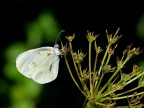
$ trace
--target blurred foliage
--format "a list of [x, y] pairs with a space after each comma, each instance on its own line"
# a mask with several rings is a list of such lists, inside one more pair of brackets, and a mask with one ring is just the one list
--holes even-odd
[[41, 13], [40, 14], [37, 19], [25, 25], [26, 31], [26, 42], [20, 41], [18, 43], [18, 41], [14, 43], [8, 47], [7, 48], [4, 53], [5, 63], [3, 69], [3, 74], [5, 78], [1, 79], [0, 80], [0, 87], [1, 85], [0, 93], [2, 97], [6, 97], [2, 100], [6, 103], [1, 103], [1, 107], [15, 108], [36, 108], [37, 101], [39, 100], [41, 92], [42, 92], [43, 86], [38, 84], [31, 79], [27, 78], [17, 71], [15, 61], [17, 56], [21, 53], [31, 48], [40, 47], [42, 44], [47, 42], [48, 45], [55, 42], [56, 39], [58, 34], [60, 31], [60, 27], [59, 27], [53, 14], [49, 11], [45, 11]]
[[35, 46], [35, 47], [40, 45], [42, 43], [54, 43], [60, 31], [59, 27], [53, 15], [49, 12], [43, 12], [37, 19], [26, 26], [27, 38], [27, 42], [28, 46], [32, 47]]
[[[136, 33], [138, 37], [141, 41], [144, 41], [144, 14], [142, 14], [139, 19], [136, 26]], [[143, 56], [139, 59], [138, 63], [142, 68], [143, 71], [144, 69], [144, 56]]]
[[139, 19], [137, 23], [136, 30], [136, 32], [140, 40], [141, 39], [143, 42], [144, 40], [144, 13]]

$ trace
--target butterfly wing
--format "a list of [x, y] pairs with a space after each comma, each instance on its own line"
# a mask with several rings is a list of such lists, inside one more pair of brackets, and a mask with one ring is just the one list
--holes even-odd
[[53, 80], [57, 77], [59, 65], [59, 57], [58, 55], [60, 54], [58, 50], [58, 49], [51, 47], [43, 47], [41, 48], [33, 49], [25, 52], [19, 55], [16, 59], [16, 66], [19, 72], [25, 76], [29, 78], [31, 78], [35, 81], [39, 83], [47, 83]]
[[35, 49], [31, 49], [33, 50], [29, 50], [25, 52], [24, 52], [17, 57], [16, 60], [16, 66], [19, 72], [25, 76], [29, 78], [31, 78], [29, 68], [30, 63], [31, 65], [31, 61], [39, 55], [36, 51]]
[[58, 56], [54, 54], [49, 54], [51, 55], [43, 55], [36, 58], [38, 59], [33, 60], [32, 64], [31, 62], [29, 69], [30, 67], [30, 71], [33, 73], [30, 74], [32, 79], [37, 82], [41, 84], [47, 83], [52, 81], [55, 80], [58, 74], [59, 63], [59, 59], [60, 60]]

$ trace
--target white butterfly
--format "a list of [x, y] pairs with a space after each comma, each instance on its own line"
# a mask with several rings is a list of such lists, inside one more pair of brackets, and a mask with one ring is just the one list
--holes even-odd
[[31, 78], [38, 83], [42, 84], [51, 82], [51, 81], [55, 80], [58, 74], [59, 65], [60, 57], [59, 59], [60, 52], [58, 48], [56, 47], [40, 47], [42, 48], [38, 48], [26, 51], [19, 55], [16, 59], [16, 66], [19, 72], [25, 76], [29, 78]]

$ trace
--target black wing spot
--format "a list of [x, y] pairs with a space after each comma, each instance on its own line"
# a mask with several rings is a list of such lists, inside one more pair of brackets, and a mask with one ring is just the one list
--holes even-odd
[[38, 67], [37, 66], [36, 62], [32, 62], [32, 66], [34, 67]]
[[49, 56], [52, 54], [48, 53], [46, 54]]

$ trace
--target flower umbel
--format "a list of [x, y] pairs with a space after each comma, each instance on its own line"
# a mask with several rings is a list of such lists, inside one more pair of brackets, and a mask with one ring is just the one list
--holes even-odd
[[75, 34], [71, 35], [73, 36], [65, 36], [66, 39], [70, 42], [75, 38]]
[[82, 62], [84, 57], [85, 57], [86, 54], [82, 53], [83, 52], [78, 50], [78, 53], [74, 52], [76, 53], [73, 53], [74, 61], [77, 63], [81, 63]]
[[131, 50], [131, 45], [127, 47], [127, 56], [130, 58], [136, 55], [138, 55], [143, 51], [139, 49], [141, 48], [132, 48]]
[[117, 35], [119, 31], [120, 28], [118, 28], [114, 35], [114, 37], [112, 34], [108, 34], [108, 31], [106, 30], [107, 39], [109, 44], [113, 44], [119, 40], [122, 36], [123, 35]]
[[129, 99], [128, 103], [129, 101], [129, 106], [132, 108], [136, 108], [134, 107], [138, 108], [142, 108], [144, 106], [140, 103], [140, 99], [144, 96], [142, 95], [138, 96], [134, 96], [137, 94], [137, 92], [134, 92], [134, 95], [131, 99]]
[[94, 32], [87, 32], [87, 35], [86, 36], [88, 40], [90, 43], [94, 41], [95, 40], [97, 40], [95, 39], [99, 36], [98, 35], [94, 35]]
[[[141, 108], [144, 106], [140, 101], [144, 93], [144, 91], [140, 91], [136, 93], [136, 92], [139, 88], [144, 87], [144, 71], [138, 66], [134, 64], [132, 70], [131, 68], [131, 72], [127, 73], [124, 72], [124, 68], [126, 68], [126, 64], [133, 56], [138, 55], [143, 51], [138, 48], [131, 48], [131, 45], [126, 48], [122, 53], [122, 57], [117, 57], [114, 61], [110, 59], [114, 56], [113, 55], [117, 54], [115, 50], [118, 45], [119, 44], [115, 44], [122, 36], [123, 35], [118, 35], [119, 29], [121, 28], [118, 28], [115, 33], [114, 35], [108, 33], [106, 29], [106, 34], [108, 42], [106, 46], [105, 50], [102, 50], [101, 46], [97, 45], [97, 39], [98, 35], [94, 35], [94, 32], [87, 32], [86, 37], [88, 41], [88, 53], [87, 55], [82, 52], [82, 49], [81, 51], [73, 52], [72, 41], [74, 39], [75, 35], [70, 36], [66, 36], [67, 41], [68, 39], [69, 46], [62, 46], [62, 51], [64, 54], [65, 61], [72, 79], [77, 87], [85, 97], [86, 99], [85, 103], [84, 104], [84, 108], [111, 108], [115, 107], [115, 108], [119, 107], [120, 108], [122, 106], [118, 106], [116, 102], [123, 99], [128, 99], [127, 106], [124, 107], [127, 108]], [[69, 51], [71, 56], [74, 67], [74, 72], [71, 69], [71, 65], [69, 65], [69, 61], [66, 56]], [[128, 88], [128, 90], [124, 91], [123, 90], [125, 87], [131, 83], [136, 82], [134, 81], [138, 81], [138, 83], [136, 87], [132, 88]], [[86, 60], [87, 67], [83, 68], [82, 62], [83, 64]], [[78, 79], [73, 76], [75, 71], [78, 78]], [[107, 77], [107, 74], [110, 74], [110, 77]], [[93, 54], [92, 49], [95, 50]], [[105, 52], [103, 53], [99, 53], [103, 51]], [[101, 58], [99, 60], [99, 57], [103, 57]], [[134, 107], [137, 105], [139, 107]], [[93, 59], [93, 55], [95, 56]], [[93, 64], [93, 60], [94, 58], [94, 62]], [[83, 59], [86, 58], [87, 56], [87, 59]], [[100, 55], [103, 54], [102, 56]]]
[[71, 50], [69, 49], [67, 44], [64, 46], [61, 41], [61, 45], [62, 47], [60, 51], [61, 53], [61, 55], [65, 55], [69, 53], [68, 52]]

